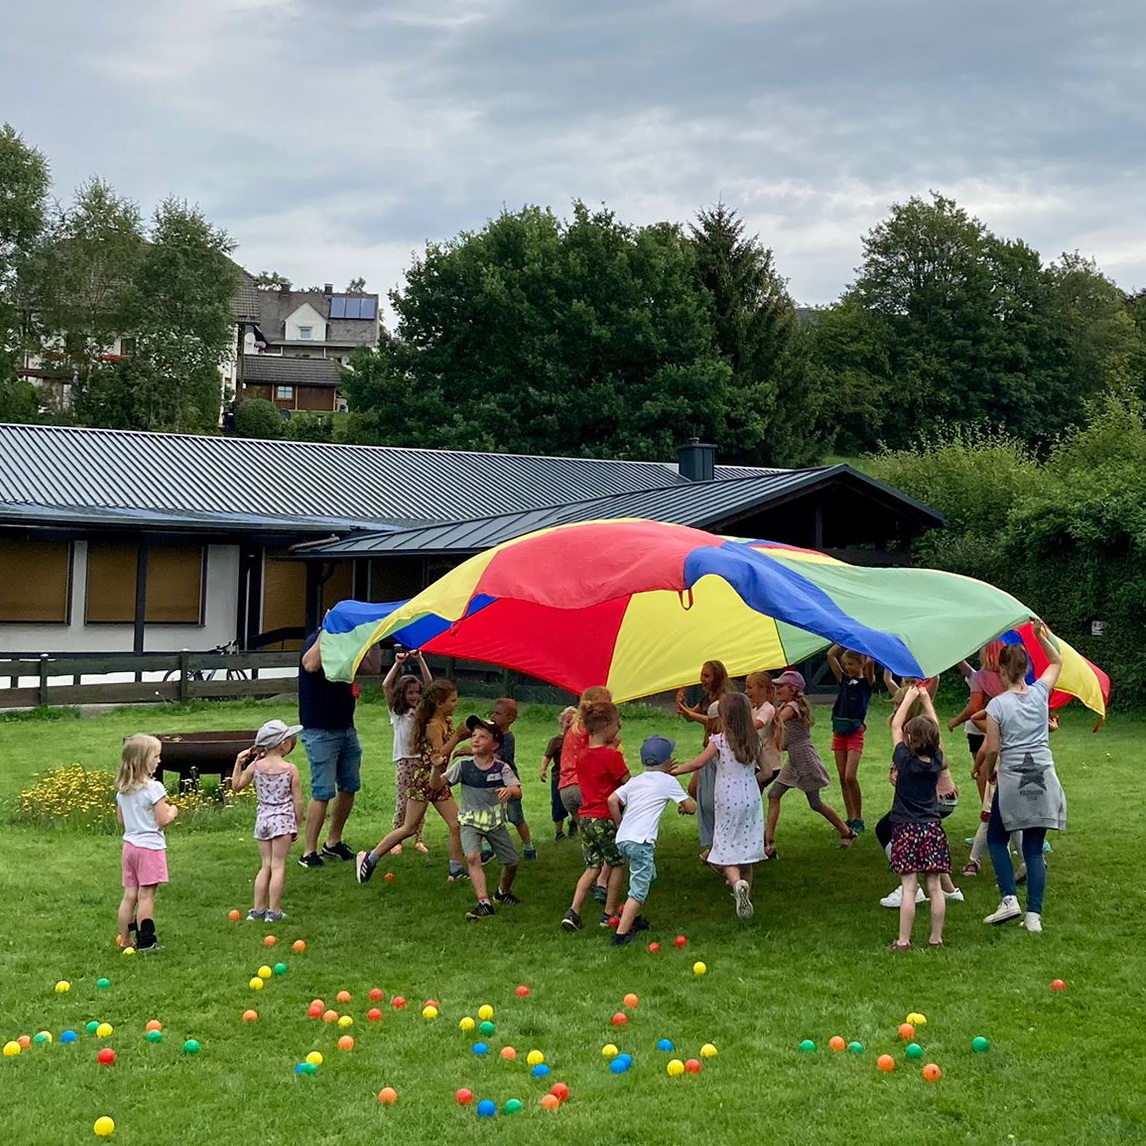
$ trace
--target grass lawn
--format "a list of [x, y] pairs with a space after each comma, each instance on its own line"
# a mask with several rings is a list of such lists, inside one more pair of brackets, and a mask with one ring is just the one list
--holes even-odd
[[[998, 900], [990, 874], [961, 882], [968, 900], [948, 910], [948, 950], [890, 954], [896, 916], [875, 902], [896, 883], [870, 833], [848, 853], [794, 793], [786, 799], [778, 836], [780, 859], [758, 873], [755, 921], [740, 925], [720, 882], [698, 865], [693, 820], [666, 815], [648, 913], [663, 950], [612, 949], [595, 926], [574, 937], [557, 927], [580, 869], [577, 843], [553, 841], [537, 765], [555, 710], [526, 708], [517, 730], [526, 809], [541, 851], [518, 875], [521, 906], [475, 926], [463, 923], [470, 887], [445, 884], [445, 832], [431, 811], [428, 859], [409, 853], [384, 862], [396, 879], [357, 887], [349, 864], [306, 873], [291, 861], [278, 945], [264, 948], [265, 925], [229, 922], [229, 909], [247, 910], [256, 860], [248, 808], [169, 831], [172, 883], [161, 892], [157, 916], [162, 952], [128, 960], [114, 948], [120, 842], [112, 832], [40, 829], [17, 821], [18, 796], [36, 774], [71, 762], [112, 770], [126, 733], [252, 726], [285, 711], [271, 703], [124, 710], [89, 719], [0, 721], [4, 859], [0, 867], [0, 1042], [48, 1029], [56, 1041], [0, 1061], [0, 1119], [4, 1143], [89, 1143], [97, 1116], [115, 1118], [115, 1142], [152, 1146], [226, 1143], [247, 1132], [264, 1143], [459, 1142], [475, 1135], [508, 1143], [857, 1143], [1120, 1143], [1146, 1140], [1143, 890], [1135, 862], [1141, 843], [1141, 720], [1122, 717], [1092, 737], [1087, 713], [1069, 711], [1053, 744], [1070, 803], [1071, 833], [1054, 837], [1044, 935], [979, 923]], [[391, 821], [392, 779], [386, 711], [377, 703], [360, 705], [359, 727], [367, 751], [362, 795], [347, 832], [352, 846], [371, 846]], [[872, 731], [865, 771], [869, 827], [889, 804], [884, 737]], [[674, 718], [638, 708], [625, 719], [629, 749], [654, 730], [677, 736], [686, 755], [700, 736]], [[928, 1084], [897, 1042], [897, 1027], [911, 1010], [928, 1016], [918, 1038], [944, 1078]], [[497, 1009], [489, 1056], [477, 1057], [457, 1022], [486, 1002]], [[522, 1099], [523, 1111], [484, 1122], [452, 1100], [459, 1086], [498, 1102]], [[706, 1041], [720, 1048], [700, 1075], [668, 1078], [662, 1037], [690, 1059]], [[355, 1050], [337, 1051], [338, 1028], [305, 1017], [314, 996], [354, 1018]], [[947, 827], [959, 865], [978, 816], [972, 786]], [[600, 1048], [611, 1041], [635, 1057], [631, 1072], [611, 1075]], [[569, 1084], [571, 1099], [552, 1114], [538, 1100], [557, 1080]], [[257, 994], [247, 984], [261, 963], [289, 964]], [[627, 991], [641, 997], [625, 1028], [609, 1023]], [[295, 1065], [316, 1048], [327, 1058], [314, 1077], [296, 1077]], [[826, 1044], [834, 1034], [864, 1044], [864, 1054], [834, 1054]], [[554, 1073], [534, 1080], [523, 1059], [535, 1047]], [[384, 989], [383, 1020], [367, 1023], [368, 990]], [[950, 736], [957, 777], [967, 779], [965, 741]], [[116, 1028], [107, 1041], [85, 1033], [88, 1020], [107, 1020]], [[144, 1024], [153, 1017], [165, 1024], [162, 1043], [144, 1042]], [[397, 1105], [381, 1107], [375, 1096], [383, 1085], [398, 1090]], [[113, 1067], [97, 1066], [96, 1051], [106, 1044], [118, 1055]], [[424, 1021], [421, 1006], [432, 996], [442, 1017]], [[878, 1073], [876, 1057], [894, 1054], [895, 1071]], [[988, 1054], [970, 1052], [977, 1034], [993, 1042]], [[202, 1044], [197, 1057], [181, 1051], [187, 1037]], [[80, 1032], [74, 1046], [58, 1042], [68, 1028]], [[1054, 977], [1069, 982], [1065, 994], [1048, 990]], [[819, 1045], [814, 1055], [796, 1049], [808, 1037]], [[398, 993], [410, 1002], [401, 1012], [388, 1003]], [[823, 751], [828, 721], [814, 729]]]

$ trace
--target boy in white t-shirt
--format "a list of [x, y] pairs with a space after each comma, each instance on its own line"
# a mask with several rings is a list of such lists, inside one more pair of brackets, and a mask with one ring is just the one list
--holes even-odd
[[671, 801], [677, 803], [679, 814], [696, 814], [696, 801], [688, 796], [675, 777], [668, 775], [666, 770], [674, 764], [675, 741], [659, 736], [652, 736], [645, 740], [641, 748], [642, 773], [628, 781], [608, 797], [609, 809], [617, 825], [616, 845], [628, 860], [630, 873], [629, 893], [621, 914], [621, 919], [612, 940], [615, 946], [623, 946], [633, 941], [637, 931], [648, 930], [649, 923], [639, 914], [656, 876], [655, 861], [655, 845], [662, 814]]

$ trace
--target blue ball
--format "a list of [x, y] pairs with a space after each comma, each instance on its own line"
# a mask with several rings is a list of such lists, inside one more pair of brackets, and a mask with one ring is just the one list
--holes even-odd
[[59, 1040], [61, 1043], [69, 1044], [77, 1041], [77, 1033], [73, 1030], [66, 1030], [60, 1034]]
[[494, 1101], [487, 1099], [483, 1099], [477, 1104], [476, 1111], [478, 1117], [489, 1118], [496, 1116], [497, 1108]]
[[306, 1073], [305, 1068], [306, 1063], [300, 1063], [296, 1065], [295, 1071], [296, 1075], [301, 1075]]
[[658, 1051], [669, 1052], [675, 1050], [673, 1042], [669, 1039], [665, 1038], [658, 1041], [657, 1046]]
[[609, 1066], [610, 1073], [618, 1074], [627, 1072], [631, 1064], [627, 1059], [621, 1056], [617, 1056], [610, 1061]]
[[633, 1055], [626, 1053], [622, 1053], [617, 1056], [618, 1059], [624, 1062], [627, 1068], [632, 1066], [633, 1062]]
[[544, 1063], [539, 1063], [532, 1067], [531, 1073], [534, 1078], [542, 1078], [548, 1076], [551, 1072], [549, 1065]]
[[482, 1042], [477, 1042], [472, 1046], [473, 1053], [477, 1055], [484, 1055], [488, 1053], [489, 1049], [488, 1045]]

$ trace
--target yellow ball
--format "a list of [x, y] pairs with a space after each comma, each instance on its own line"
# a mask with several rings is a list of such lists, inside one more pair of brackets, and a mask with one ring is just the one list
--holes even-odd
[[702, 961], [698, 961], [693, 964], [692, 970], [696, 976], [701, 976], [707, 973], [707, 965]]
[[316, 1066], [322, 1065], [323, 1061], [324, 1061], [322, 1053], [318, 1051], [312, 1051], [306, 1055], [306, 1062], [310, 1063]]
[[258, 991], [264, 989], [264, 982], [262, 978], [258, 977], [252, 977], [249, 982], [250, 989]]
[[459, 1029], [464, 1032], [469, 1032], [474, 1030], [476, 1026], [475, 1020], [469, 1016], [464, 1016], [459, 1022]]
[[495, 1016], [494, 1008], [488, 1004], [483, 1004], [478, 1011], [478, 1018], [484, 1021], [490, 1020]]
[[670, 1077], [677, 1077], [683, 1075], [685, 1068], [683, 1061], [679, 1059], [671, 1059], [666, 1066], [666, 1071]]
[[111, 1024], [104, 1022], [105, 1023], [100, 1023], [96, 1030], [97, 1037], [102, 1038], [106, 1038], [111, 1036], [114, 1029]]
[[906, 1015], [906, 1022], [910, 1023], [917, 1026], [926, 1025], [926, 1017], [919, 1013], [913, 1012]]
[[718, 1053], [717, 1047], [713, 1044], [707, 1043], [701, 1047], [700, 1052], [701, 1056], [706, 1058], [715, 1057]]
[[3, 1049], [3, 1057], [14, 1057], [19, 1055], [22, 1049], [19, 1043], [13, 1040], [5, 1043]]
[[341, 1015], [338, 1020], [338, 1026], [344, 1028], [352, 1026], [355, 1020], [349, 1015]]
[[429, 1020], [436, 1019], [439, 1014], [438, 1008], [432, 1005], [428, 1005], [423, 1008], [422, 1013], [423, 1018]]
[[529, 1066], [535, 1066], [544, 1063], [545, 1060], [544, 1055], [540, 1050], [534, 1049], [528, 1052], [526, 1060]]
[[615, 1058], [619, 1052], [619, 1048], [615, 1045], [610, 1043], [602, 1047], [601, 1053], [604, 1058], [609, 1059]]
[[102, 1116], [96, 1120], [93, 1126], [93, 1131], [97, 1136], [104, 1137], [109, 1137], [115, 1132], [115, 1123], [110, 1117]]
[[123, 947], [122, 954], [125, 957], [130, 957], [135, 955], [135, 948], [131, 946]]
[[62, 994], [70, 991], [70, 983], [64, 979], [56, 983], [55, 987], [55, 991]]
[[271, 967], [266, 965], [262, 965], [257, 972], [258, 977], [264, 980], [270, 979], [273, 975], [273, 971]]

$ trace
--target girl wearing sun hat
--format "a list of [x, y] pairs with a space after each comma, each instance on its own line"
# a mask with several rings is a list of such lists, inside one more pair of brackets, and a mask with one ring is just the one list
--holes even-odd
[[840, 847], [847, 848], [858, 838], [857, 834], [843, 822], [834, 810], [822, 801], [819, 792], [830, 784], [829, 776], [810, 738], [810, 728], [814, 721], [805, 697], [805, 679], [798, 671], [788, 670], [773, 679], [780, 705], [776, 719], [783, 723], [787, 760], [769, 790], [767, 821], [765, 833], [765, 856], [769, 859], [776, 858], [775, 830], [779, 817], [781, 800], [788, 790], [796, 787], [804, 793], [810, 808], [828, 820], [840, 835]]

